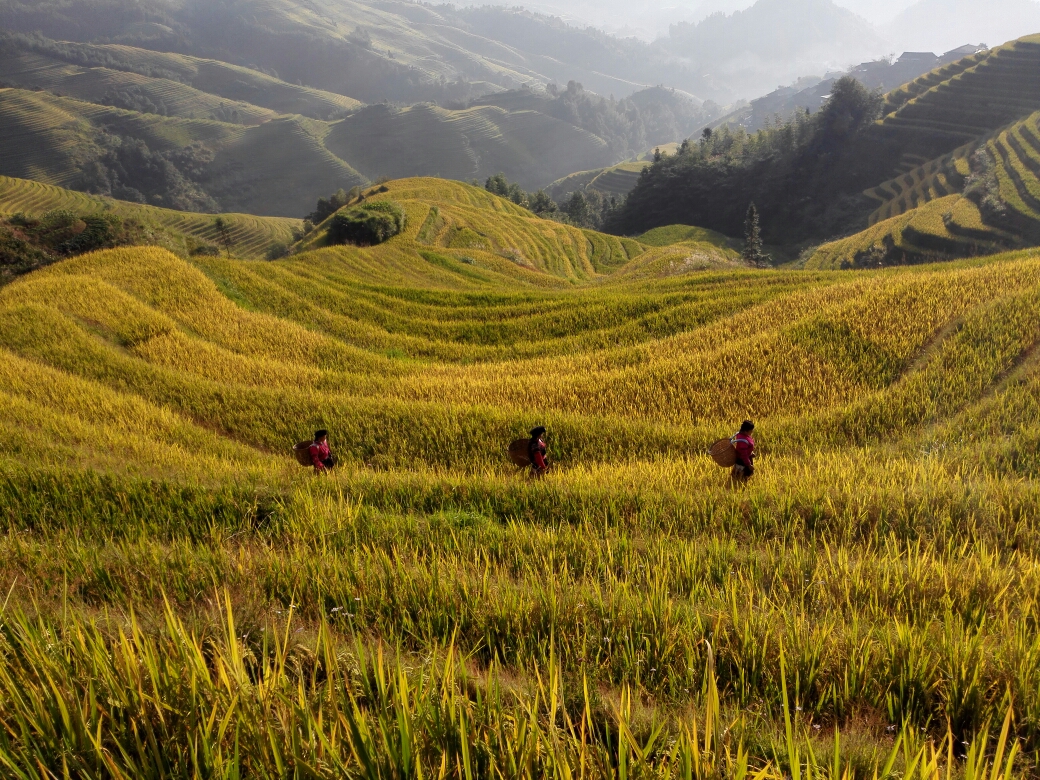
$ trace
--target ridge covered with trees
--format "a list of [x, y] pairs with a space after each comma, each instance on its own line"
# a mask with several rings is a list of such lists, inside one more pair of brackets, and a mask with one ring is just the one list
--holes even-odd
[[762, 239], [792, 257], [807, 249], [809, 264], [822, 267], [861, 267], [957, 258], [1037, 244], [1040, 210], [1035, 119], [1027, 121], [1040, 107], [1040, 35], [951, 62], [884, 96], [870, 91], [850, 76], [838, 80], [819, 113], [799, 112], [792, 121], [773, 124], [753, 134], [729, 126], [705, 131], [698, 140], [684, 142], [675, 155], [661, 156], [645, 170], [627, 200], [606, 226], [616, 233], [633, 234], [671, 223], [700, 225], [734, 236], [742, 234], [749, 203], [756, 203], [760, 216]]

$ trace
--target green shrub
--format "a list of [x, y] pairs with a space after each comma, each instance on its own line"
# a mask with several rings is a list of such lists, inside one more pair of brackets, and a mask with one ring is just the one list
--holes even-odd
[[387, 201], [359, 205], [339, 213], [332, 218], [328, 232], [328, 243], [332, 245], [351, 244], [362, 246], [370, 246], [380, 244], [400, 233], [404, 229], [405, 217], [403, 210], [397, 205]]

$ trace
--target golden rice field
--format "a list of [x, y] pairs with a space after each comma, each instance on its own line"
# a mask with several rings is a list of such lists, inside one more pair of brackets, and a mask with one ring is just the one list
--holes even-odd
[[[0, 765], [4, 776], [24, 778], [338, 777], [876, 779], [1036, 777], [1040, 747], [1040, 362], [1040, 256], [1031, 251], [949, 264], [874, 271], [747, 270], [723, 254], [700, 271], [658, 263], [670, 237], [706, 253], [732, 251], [708, 234], [677, 227], [639, 241], [619, 240], [536, 219], [477, 188], [427, 179], [392, 182], [386, 194], [408, 212], [406, 232], [378, 248], [322, 247], [276, 262], [198, 258], [189, 262], [157, 248], [115, 250], [71, 259], [0, 287]], [[752, 416], [761, 454], [754, 480], [736, 487], [704, 450]], [[507, 463], [505, 447], [537, 423], [546, 425], [555, 471], [534, 481]], [[325, 426], [342, 465], [326, 478], [294, 463], [291, 445]]]

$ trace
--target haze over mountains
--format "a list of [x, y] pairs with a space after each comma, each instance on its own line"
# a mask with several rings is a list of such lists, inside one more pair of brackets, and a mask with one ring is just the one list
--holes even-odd
[[[667, 34], [652, 41], [623, 38], [516, 7], [430, 5], [396, 0], [0, 0], [0, 173], [167, 208], [303, 217], [319, 196], [386, 177], [430, 175], [469, 181], [501, 173], [530, 192], [585, 173], [627, 165], [605, 178], [608, 195], [623, 195], [656, 145], [677, 144], [724, 120], [751, 128], [792, 113], [786, 103], [752, 104], [758, 123], [732, 119], [734, 104], [797, 82], [818, 87], [813, 110], [821, 105], [836, 72], [907, 49], [944, 49], [1040, 31], [1040, 4], [1033, 0], [994, 0], [986, 5], [960, 0], [756, 0], [688, 0], [676, 6], [649, 5], [636, 9], [641, 19], [670, 19]], [[866, 86], [888, 90], [936, 66], [931, 64]], [[582, 10], [578, 0], [552, 0], [562, 12]], [[611, 18], [621, 24], [629, 13], [619, 6]], [[612, 13], [609, 0], [597, 19]]]
[[604, 96], [623, 97], [648, 86], [665, 85], [720, 104], [755, 98], [797, 78], [842, 70], [866, 60], [913, 50], [946, 51], [968, 43], [995, 45], [1040, 30], [1040, 4], [1035, 0], [877, 0], [683, 0], [673, 5], [660, 2], [638, 5], [611, 0], [532, 0], [525, 11], [464, 0], [461, 7], [390, 0], [377, 3], [366, 0], [226, 0], [217, 3], [183, 0], [0, 0], [0, 29], [81, 42], [125, 44], [204, 57], [259, 69], [283, 80], [344, 95], [366, 103], [432, 101], [444, 106], [503, 89], [576, 81]]

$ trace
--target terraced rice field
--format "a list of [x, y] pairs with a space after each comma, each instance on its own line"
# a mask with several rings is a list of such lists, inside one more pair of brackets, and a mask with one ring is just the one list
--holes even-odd
[[50, 183], [65, 184], [73, 182], [80, 173], [81, 164], [89, 158], [94, 146], [95, 130], [89, 123], [76, 114], [65, 110], [60, 101], [44, 94], [11, 89], [0, 89], [0, 137], [4, 138], [0, 150], [0, 171], [19, 177], [30, 178]]
[[596, 177], [589, 186], [608, 196], [623, 198], [634, 188], [646, 163], [640, 162], [628, 162], [608, 169]]
[[214, 168], [222, 173], [219, 179], [210, 186], [220, 200], [239, 211], [272, 216], [291, 214], [304, 217], [318, 197], [368, 182], [364, 176], [328, 149], [324, 143], [330, 127], [325, 123], [294, 117], [282, 117], [246, 131], [236, 142], [221, 149], [214, 160]]
[[[870, 227], [859, 234], [821, 246], [809, 261], [809, 268], [859, 267], [902, 262], [924, 262], [991, 253], [1005, 249], [1033, 245], [1040, 241], [1040, 111], [938, 159], [924, 164], [865, 193], [883, 203], [870, 219]], [[985, 217], [979, 208], [980, 194], [974, 193], [975, 202], [963, 194], [973, 175], [982, 177], [983, 171], [972, 171], [971, 157], [978, 149], [988, 153], [994, 169], [983, 177], [983, 185], [992, 178], [996, 204], [982, 205], [989, 211]]]
[[930, 201], [916, 208], [877, 223], [861, 233], [820, 246], [807, 263], [807, 268], [820, 269], [858, 268], [940, 261], [995, 253], [1019, 244], [1021, 237], [1011, 232], [986, 224], [976, 204], [961, 195], [950, 195]]
[[51, 92], [90, 102], [99, 103], [117, 93], [131, 90], [136, 94], [143, 95], [166, 111], [166, 115], [187, 118], [209, 118], [218, 112], [236, 111], [241, 124], [259, 124], [275, 116], [275, 112], [243, 102], [229, 101], [169, 79], [154, 78], [102, 67], [88, 68], [72, 65], [33, 54], [23, 56], [0, 58], [0, 80], [23, 89], [41, 88]]
[[882, 121], [883, 130], [900, 138], [909, 148], [921, 149], [928, 159], [962, 145], [1040, 109], [1040, 82], [1034, 77], [1040, 65], [1040, 36], [1024, 38], [981, 55], [977, 55], [923, 77], [889, 96], [887, 107], [893, 109]]
[[[364, 266], [363, 276], [387, 284], [417, 284], [437, 267], [444, 280], [480, 280], [489, 285], [492, 279], [519, 281], [541, 287], [556, 287], [586, 282], [617, 269], [647, 251], [648, 247], [636, 241], [605, 235], [534, 217], [531, 213], [482, 189], [435, 179], [411, 179], [391, 183], [388, 193], [373, 198], [390, 200], [402, 206], [407, 214], [405, 254], [399, 254], [386, 247], [381, 253], [380, 267]], [[309, 250], [325, 246], [325, 226], [319, 226], [306, 245]], [[416, 247], [424, 259], [420, 278], [414, 277]], [[350, 262], [367, 262], [368, 253], [352, 254]]]
[[[42, 53], [23, 47], [0, 58], [0, 78], [27, 88], [37, 86], [88, 100], [97, 100], [96, 87], [89, 84], [98, 77], [95, 72], [114, 71], [138, 87], [164, 91], [177, 106], [178, 115], [191, 116], [190, 106], [185, 104], [192, 94], [202, 102], [194, 115], [204, 117], [212, 104], [230, 103], [251, 117], [284, 114], [323, 116], [360, 107], [361, 102], [342, 95], [287, 83], [254, 70], [217, 61], [178, 54], [152, 51], [124, 45], [97, 45], [78, 43], [65, 43], [71, 52], [87, 56], [112, 56], [111, 66], [104, 68], [89, 68], [68, 62], [52, 53]], [[168, 79], [140, 75], [139, 71], [168, 73], [175, 77], [171, 86]], [[110, 72], [105, 78], [114, 83], [123, 83]]]
[[[34, 181], [0, 177], [0, 214], [8, 215], [22, 213], [32, 216], [41, 216], [56, 209], [66, 209], [81, 215], [89, 214], [110, 213], [161, 229], [169, 233], [176, 247], [186, 235], [214, 244], [219, 243], [213, 215], [192, 214], [91, 196]], [[292, 243], [292, 227], [301, 227], [302, 221], [282, 218], [257, 217], [250, 215], [224, 215], [231, 229], [234, 256], [246, 259], [263, 258], [274, 243]]]
[[[378, 248], [326, 247], [277, 262], [179, 258], [156, 248], [121, 249], [66, 261], [0, 288], [0, 578], [7, 592], [0, 641], [0, 767], [14, 776], [179, 777], [190, 776], [719, 778], [762, 780], [1014, 778], [1035, 774], [1040, 746], [1037, 445], [1040, 440], [1040, 259], [1032, 252], [950, 265], [861, 272], [752, 271], [721, 262], [707, 271], [640, 275], [652, 253], [709, 236], [679, 226], [626, 242], [537, 219], [475, 187], [426, 179], [390, 183], [387, 195], [408, 211], [408, 230]], [[751, 415], [761, 454], [753, 481], [734, 485], [703, 451]], [[544, 423], [556, 469], [540, 481], [521, 475], [504, 456], [509, 441]], [[297, 465], [289, 448], [318, 426], [330, 429], [341, 468], [322, 478]], [[449, 246], [463, 229], [487, 242], [484, 251]]]
[[940, 158], [915, 167], [907, 173], [867, 191], [868, 196], [883, 203], [869, 218], [870, 225], [895, 217], [926, 203], [963, 191], [965, 181], [970, 174], [968, 159], [978, 146], [978, 142], [972, 142]]

